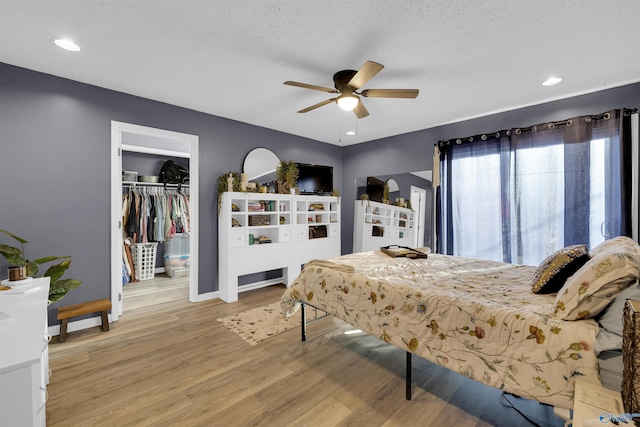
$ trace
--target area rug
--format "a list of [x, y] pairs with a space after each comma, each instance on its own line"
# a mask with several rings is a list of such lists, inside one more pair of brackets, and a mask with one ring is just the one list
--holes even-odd
[[276, 302], [265, 306], [256, 308], [232, 316], [216, 319], [221, 322], [229, 329], [251, 345], [255, 345], [268, 338], [281, 333], [287, 330], [300, 326], [301, 321], [299, 312], [288, 318], [284, 317], [281, 310], [280, 302]]

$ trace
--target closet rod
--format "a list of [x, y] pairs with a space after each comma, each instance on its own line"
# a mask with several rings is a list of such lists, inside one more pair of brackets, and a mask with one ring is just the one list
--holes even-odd
[[[165, 187], [165, 184], [161, 183], [142, 182], [136, 181], [138, 182], [130, 181], [123, 181], [122, 184], [124, 186], [130, 186], [132, 187], [139, 186]], [[168, 188], [179, 188], [177, 187], [189, 188], [189, 184], [166, 184], [167, 189]]]

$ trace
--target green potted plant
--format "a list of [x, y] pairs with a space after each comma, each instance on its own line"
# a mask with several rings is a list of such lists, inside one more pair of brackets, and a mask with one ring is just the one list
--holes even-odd
[[276, 178], [278, 182], [279, 189], [278, 190], [279, 193], [289, 193], [293, 189], [297, 187], [297, 181], [299, 174], [299, 170], [296, 163], [293, 161], [285, 162], [287, 161], [281, 161], [276, 170]]
[[48, 298], [50, 304], [61, 299], [70, 291], [80, 286], [82, 282], [76, 279], [62, 279], [62, 277], [71, 264], [71, 256], [51, 256], [30, 260], [26, 256], [25, 245], [28, 241], [5, 230], [0, 229], [0, 232], [12, 238], [20, 243], [22, 247], [18, 248], [0, 243], [0, 253], [11, 266], [17, 266], [26, 268], [26, 277], [35, 277], [38, 273], [40, 266], [56, 261], [61, 262], [49, 266], [42, 277], [50, 277], [49, 297]]
[[388, 182], [384, 182], [383, 187], [383, 202], [386, 204], [390, 204], [389, 195], [389, 186]]

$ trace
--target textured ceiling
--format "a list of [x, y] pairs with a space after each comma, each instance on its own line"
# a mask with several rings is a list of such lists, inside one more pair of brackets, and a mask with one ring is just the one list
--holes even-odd
[[[0, 0], [0, 62], [11, 64], [333, 144], [350, 145], [525, 106], [640, 81], [640, 0], [439, 1], [394, 0], [390, 1], [319, 0], [258, 1], [100, 0]], [[283, 85], [287, 79], [332, 88], [332, 74], [341, 69], [359, 69], [367, 59], [386, 65], [364, 88], [418, 88], [421, 94], [415, 99], [363, 99], [371, 115], [358, 121], [356, 136], [341, 135], [356, 124], [355, 114], [342, 111], [333, 103], [302, 115], [295, 112], [333, 96], [327, 93]], [[79, 53], [64, 52], [51, 42], [56, 37], [71, 38], [83, 48]], [[553, 74], [565, 78], [561, 85], [542, 87], [541, 82]]]

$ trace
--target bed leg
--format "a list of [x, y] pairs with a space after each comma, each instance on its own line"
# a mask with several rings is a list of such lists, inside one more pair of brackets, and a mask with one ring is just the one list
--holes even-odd
[[411, 380], [412, 374], [412, 353], [407, 351], [406, 354], [406, 400], [411, 400], [412, 396], [412, 385], [411, 387], [412, 378]]
[[305, 342], [306, 340], [306, 312], [304, 303], [302, 303], [301, 306], [301, 341]]

